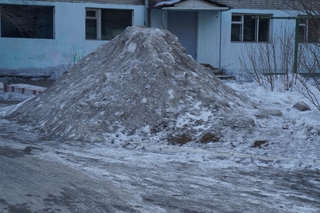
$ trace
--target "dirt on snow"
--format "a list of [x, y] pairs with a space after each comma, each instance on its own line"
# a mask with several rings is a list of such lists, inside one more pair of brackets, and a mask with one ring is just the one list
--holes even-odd
[[87, 141], [100, 141], [113, 140], [121, 137], [127, 140], [133, 140], [137, 138], [144, 140], [154, 139], [167, 141], [174, 144], [183, 144], [190, 141], [206, 143], [219, 141], [226, 131], [234, 131], [235, 136], [239, 133], [243, 134], [247, 131], [254, 131], [255, 121], [244, 113], [243, 109], [248, 108], [253, 109], [254, 105], [249, 99], [227, 86], [217, 78], [204, 66], [198, 63], [185, 53], [185, 49], [179, 42], [176, 36], [165, 30], [140, 27], [127, 27], [124, 32], [109, 42], [101, 46], [94, 52], [84, 58], [43, 93], [26, 102], [13, 113], [9, 117], [31, 124], [36, 128], [40, 128], [47, 137], [60, 137], [65, 139]]

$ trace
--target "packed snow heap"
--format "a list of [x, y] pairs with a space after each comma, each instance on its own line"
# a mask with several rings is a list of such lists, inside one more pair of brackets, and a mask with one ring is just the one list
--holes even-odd
[[94, 52], [84, 57], [81, 61], [65, 74], [51, 87], [41, 94], [26, 102], [10, 116], [42, 130], [46, 136], [55, 138], [59, 137], [70, 140], [93, 141], [106, 141], [122, 138], [126, 140], [141, 140], [156, 139], [182, 144], [190, 141], [201, 142], [219, 141], [223, 136], [225, 131], [244, 132], [244, 130], [251, 131], [255, 124], [253, 120], [245, 115], [242, 109], [254, 107], [248, 99], [227, 86], [214, 76], [209, 69], [198, 63], [185, 53], [185, 48], [181, 46], [176, 36], [165, 30], [140, 27], [129, 27], [121, 34], [109, 42], [101, 46]]

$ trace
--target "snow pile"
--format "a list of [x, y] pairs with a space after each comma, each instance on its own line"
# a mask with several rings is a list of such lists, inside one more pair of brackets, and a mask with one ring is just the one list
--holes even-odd
[[254, 120], [245, 114], [245, 109], [253, 109], [254, 105], [244, 96], [224, 84], [207, 69], [188, 56], [176, 37], [169, 32], [164, 30], [139, 27], [129, 27], [120, 35], [111, 41], [101, 46], [82, 60], [51, 87], [38, 96], [25, 103], [11, 116], [21, 121], [33, 124], [42, 129], [47, 136], [86, 141], [103, 141], [124, 138], [131, 140], [152, 140], [157, 139], [182, 144], [191, 141], [199, 141], [204, 143], [220, 141], [225, 132], [233, 131], [235, 138], [238, 133], [242, 135], [253, 130], [255, 125]]

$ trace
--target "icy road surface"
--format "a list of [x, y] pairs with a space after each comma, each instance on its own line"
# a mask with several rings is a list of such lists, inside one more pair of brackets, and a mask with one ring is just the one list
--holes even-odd
[[[256, 156], [250, 156], [238, 153], [221, 153], [195, 148], [175, 146], [158, 145], [136, 148], [118, 148], [101, 144], [93, 144], [81, 146], [66, 142], [62, 143], [58, 141], [47, 141], [37, 133], [26, 132], [19, 124], [0, 119], [0, 212], [6, 213], [13, 212], [31, 213], [36, 212], [176, 212], [273, 212], [320, 212], [320, 172], [316, 169], [302, 169], [269, 165], [274, 160]], [[283, 160], [285, 164], [291, 159]]]

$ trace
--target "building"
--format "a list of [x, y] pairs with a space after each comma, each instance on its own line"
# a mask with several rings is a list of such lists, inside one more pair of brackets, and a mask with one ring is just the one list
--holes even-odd
[[[234, 73], [241, 72], [241, 59], [246, 60], [246, 50], [255, 46], [272, 42], [280, 32], [295, 32], [296, 21], [295, 17], [300, 14], [282, 1], [268, 0], [172, 0], [163, 1], [141, 0], [81, 0], [75, 1], [71, 0], [39, 1], [18, 1], [0, 0], [2, 11], [12, 8], [16, 11], [32, 8], [38, 25], [29, 32], [24, 32], [2, 20], [1, 24], [0, 51], [0, 72], [13, 74], [18, 70], [25, 70], [25, 74], [32, 74], [32, 70], [42, 70], [44, 74], [58, 70], [73, 64], [105, 42], [113, 38], [124, 30], [126, 26], [137, 25], [145, 25], [169, 30], [178, 37], [183, 46], [187, 48], [187, 53], [200, 63], [209, 64], [214, 67], [227, 70]], [[299, 23], [300, 41], [312, 40], [308, 29], [308, 21]], [[313, 36], [313, 40], [318, 41], [318, 37]]]
[[[86, 55], [93, 51], [99, 46], [122, 32], [125, 27], [133, 25], [145, 25], [145, 8], [143, 3], [139, 0], [108, 0], [74, 1], [70, 0], [64, 1], [57, 0], [53, 1], [33, 1], [20, 0], [16, 1], [4, 0], [0, 0], [1, 9], [2, 13], [0, 45], [0, 74], [5, 75], [16, 75], [17, 73], [32, 76], [36, 72], [44, 76], [50, 75], [67, 69]], [[14, 11], [19, 22], [15, 25], [11, 24], [4, 20], [3, 14], [5, 10]], [[31, 19], [29, 14], [33, 14]]]

